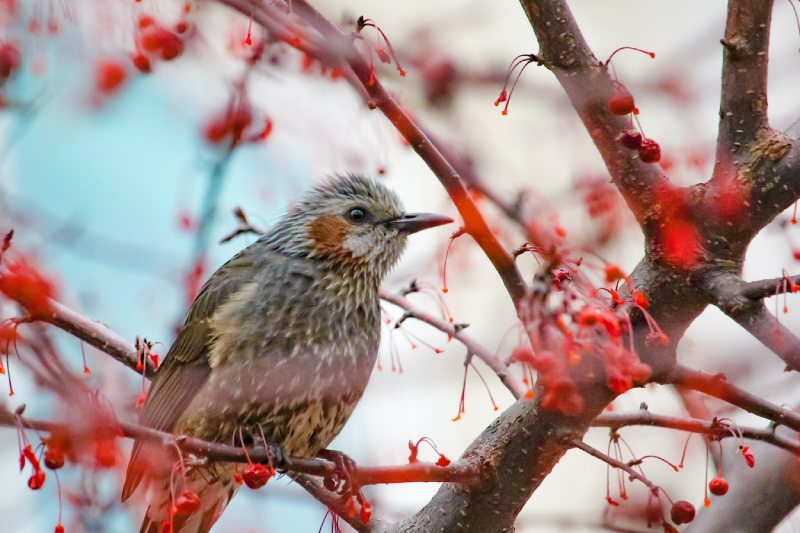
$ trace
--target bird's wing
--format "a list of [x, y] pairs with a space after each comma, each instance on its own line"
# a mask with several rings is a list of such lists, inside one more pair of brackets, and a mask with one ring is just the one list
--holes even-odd
[[[256, 243], [239, 253], [217, 270], [204, 285], [190, 308], [184, 325], [170, 349], [154, 379], [140, 418], [140, 423], [151, 428], [171, 432], [176, 422], [207, 378], [211, 370], [208, 358], [208, 350], [211, 339], [210, 321], [216, 309], [251, 280], [255, 271], [254, 262], [257, 256]], [[122, 494], [122, 502], [128, 499], [140, 483], [147, 467], [145, 459], [151, 450], [138, 440], [133, 447]]]

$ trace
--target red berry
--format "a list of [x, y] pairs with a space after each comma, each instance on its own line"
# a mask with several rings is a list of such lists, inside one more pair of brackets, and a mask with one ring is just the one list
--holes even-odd
[[746, 461], [747, 465], [751, 468], [754, 468], [755, 464], [755, 458], [749, 446], [745, 445], [741, 448], [741, 452]]
[[144, 73], [150, 73], [152, 69], [152, 66], [149, 58], [143, 54], [139, 53], [134, 55], [132, 59], [134, 66], [139, 72]]
[[717, 496], [723, 496], [728, 492], [729, 488], [729, 484], [726, 479], [720, 477], [716, 477], [709, 482], [709, 491], [713, 494]]
[[613, 93], [608, 102], [608, 107], [611, 112], [616, 115], [628, 115], [636, 109], [633, 97], [623, 85], [617, 83]]
[[634, 291], [633, 294], [632, 299], [635, 304], [643, 308], [647, 308], [649, 304], [649, 300], [645, 294], [639, 291]]
[[620, 139], [621, 144], [627, 148], [633, 150], [638, 150], [642, 143], [642, 134], [636, 130], [630, 129], [624, 131]]
[[226, 116], [213, 120], [205, 129], [204, 136], [211, 144], [220, 144], [231, 132], [231, 125]]
[[21, 63], [21, 55], [17, 47], [10, 43], [0, 44], [0, 83], [1, 83], [11, 76], [19, 67]]
[[108, 95], [112, 94], [120, 89], [124, 83], [127, 75], [124, 67], [119, 63], [109, 59], [98, 64], [95, 74], [95, 82], [96, 88], [100, 93]]
[[643, 138], [641, 144], [638, 150], [640, 159], [646, 163], [657, 163], [661, 158], [661, 154], [660, 147], [657, 142], [651, 139]]
[[65, 460], [64, 452], [58, 448], [47, 448], [47, 449], [44, 455], [44, 463], [46, 467], [52, 470], [56, 470], [64, 466]]
[[174, 506], [175, 515], [180, 515], [187, 516], [198, 510], [201, 502], [198, 496], [194, 491], [186, 490], [175, 499]]
[[54, 533], [65, 533], [65, 529], [63, 525], [59, 523], [59, 524], [56, 525], [54, 529]]
[[177, 57], [182, 54], [184, 46], [183, 41], [175, 34], [164, 30], [162, 37], [161, 50], [161, 58], [166, 61], [169, 61]]
[[153, 17], [150, 15], [144, 14], [140, 16], [138, 24], [140, 29], [143, 29], [153, 25], [155, 21]]
[[45, 472], [40, 469], [35, 471], [33, 475], [29, 478], [28, 483], [28, 487], [32, 490], [38, 490], [42, 488], [44, 484], [46, 476]]
[[437, 466], [444, 467], [448, 466], [451, 462], [445, 455], [441, 454], [437, 460], [436, 463]]
[[186, 32], [188, 28], [188, 25], [186, 21], [182, 20], [181, 20], [176, 23], [175, 27], [175, 31], [180, 34], [182, 34]]
[[248, 464], [245, 468], [242, 476], [245, 484], [252, 489], [256, 489], [265, 485], [273, 474], [272, 470], [261, 464]]
[[117, 458], [117, 453], [116, 446], [113, 439], [104, 439], [97, 442], [95, 450], [95, 461], [97, 466], [105, 468], [111, 468], [116, 464]]
[[679, 525], [692, 522], [695, 517], [696, 512], [694, 506], [687, 501], [682, 500], [673, 502], [670, 513], [672, 521], [677, 525]]
[[371, 505], [365, 499], [361, 505], [360, 514], [360, 519], [363, 524], [367, 524], [370, 520], [372, 511], [371, 510]]
[[252, 123], [252, 114], [249, 109], [243, 107], [239, 107], [232, 112], [229, 117], [231, 128], [237, 136], [241, 136], [242, 132]]

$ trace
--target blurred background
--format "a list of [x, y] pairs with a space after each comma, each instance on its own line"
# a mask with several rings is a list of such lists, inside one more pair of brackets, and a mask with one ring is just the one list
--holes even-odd
[[[159, 342], [155, 350], [165, 354], [195, 289], [216, 267], [255, 238], [247, 235], [219, 244], [237, 225], [232, 209], [241, 207], [255, 226], [267, 228], [309, 186], [333, 172], [360, 171], [383, 178], [413, 211], [456, 213], [434, 176], [379, 113], [369, 111], [349, 85], [280, 43], [268, 43], [259, 64], [249, 67], [246, 36], [263, 37], [245, 18], [211, 2], [194, 2], [186, 15], [183, 1], [1, 0], [0, 41], [15, 45], [23, 58], [17, 71], [3, 80], [0, 116], [0, 230], [15, 229], [14, 246], [30, 254], [59, 282], [61, 300], [131, 340], [138, 335]], [[642, 255], [642, 235], [609, 182], [600, 157], [551, 73], [533, 65], [524, 72], [505, 117], [494, 104], [512, 58], [539, 48], [518, 3], [462, 0], [385, 2], [323, 0], [312, 3], [335, 22], [351, 21], [362, 14], [375, 20], [389, 37], [408, 74], [402, 79], [390, 65], [380, 71], [381, 80], [452, 153], [467, 159], [484, 182], [509, 203], [521, 199], [527, 217], [539, 224], [561, 224], [571, 239], [630, 272]], [[703, 181], [711, 172], [716, 131], [725, 1], [574, 0], [570, 5], [590, 45], [601, 60], [622, 45], [655, 51], [656, 59], [630, 51], [614, 56], [616, 74], [636, 98], [643, 130], [662, 145], [662, 167], [680, 185]], [[407, 321], [401, 329], [384, 330], [380, 367], [348, 425], [333, 444], [365, 466], [406, 463], [409, 441], [428, 436], [454, 460], [497, 414], [477, 374], [468, 374], [465, 413], [455, 423], [463, 376], [464, 349], [429, 327]], [[456, 321], [470, 323], [469, 333], [505, 359], [520, 340], [514, 309], [490, 263], [467, 237], [454, 241], [447, 267], [447, 294], [441, 293], [443, 257], [451, 229], [443, 228], [413, 237], [404, 259], [385, 284], [398, 291], [415, 278], [430, 289], [410, 297], [418, 306], [440, 313], [443, 300]], [[520, 532], [601, 531], [618, 527], [643, 528], [630, 516], [647, 501], [643, 486], [633, 485], [630, 501], [612, 509], [605, 501], [606, 465], [573, 450], [562, 460], [518, 517]], [[724, 371], [730, 380], [777, 403], [797, 404], [796, 376], [783, 375], [781, 361], [715, 309], [708, 309], [681, 341], [679, 359], [709, 373]], [[64, 522], [69, 531], [136, 531], [144, 501], [124, 507], [117, 502], [126, 459], [111, 471], [87, 472], [69, 466], [60, 473], [65, 495]], [[241, 490], [215, 531], [314, 532], [324, 523], [326, 509], [283, 478], [258, 491]], [[12, 428], [0, 430], [1, 531], [34, 532], [52, 529], [59, 513], [54, 483], [32, 493], [17, 467], [17, 436]], [[800, 115], [800, 35], [789, 1], [776, 3], [773, 18], [769, 85], [770, 117], [775, 128], [787, 130]], [[800, 247], [800, 234], [785, 215], [774, 222], [752, 244], [745, 267], [746, 280], [780, 276], [782, 268], [797, 273], [794, 250]], [[111, 359], [87, 348], [91, 385], [108, 398], [122, 419], [135, 420], [140, 380]], [[140, 19], [145, 13], [167, 28], [186, 22], [181, 54], [142, 73], [131, 60]], [[659, 463], [645, 464], [647, 474], [674, 496], [702, 507], [705, 452], [700, 438], [690, 441], [685, 469], [679, 474]], [[376, 515], [397, 520], [418, 511], [437, 489], [435, 483], [368, 487]], [[209, 130], [232, 103], [243, 101], [251, 108], [254, 134], [269, 132], [228, 152]], [[655, 454], [678, 462], [687, 435], [669, 430], [630, 428], [621, 433], [638, 455]], [[685, 404], [668, 388], [630, 390], [613, 404], [615, 411], [634, 410], [645, 401], [655, 413], [685, 415]], [[12, 408], [27, 403], [29, 414], [45, 418], [55, 406], [12, 358], [16, 396], [1, 400]], [[480, 205], [509, 248], [519, 247], [524, 238], [489, 202]], [[512, 404], [512, 397], [481, 362], [475, 363], [500, 409]], [[82, 369], [80, 342], [54, 331], [63, 359]], [[709, 412], [758, 426], [764, 422], [708, 401]], [[796, 298], [789, 297], [787, 315], [775, 305], [786, 325], [800, 331]], [[605, 450], [608, 432], [597, 428], [587, 435], [588, 443]], [[789, 517], [778, 531], [800, 531], [800, 519]], [[520, 256], [520, 267], [530, 277], [537, 264]], [[388, 318], [402, 313], [387, 304]]]

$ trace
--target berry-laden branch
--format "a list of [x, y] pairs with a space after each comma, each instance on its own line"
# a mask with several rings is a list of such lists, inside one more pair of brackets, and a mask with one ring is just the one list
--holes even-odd
[[[738, 438], [737, 432], [731, 432], [731, 426], [724, 422], [717, 420], [710, 421], [692, 418], [683, 418], [654, 414], [645, 409], [637, 412], [625, 413], [605, 413], [596, 418], [592, 423], [592, 427], [604, 427], [616, 430], [623, 427], [636, 426], [648, 426], [665, 428], [706, 435], [715, 440], [719, 440], [732, 437]], [[736, 428], [743, 438], [761, 441], [783, 449], [800, 456], [800, 444], [796, 440], [787, 438], [776, 433], [774, 425], [770, 424], [767, 428], [757, 428], [738, 426]]]
[[[201, 440], [191, 437], [175, 435], [131, 423], [119, 422], [119, 431], [126, 437], [162, 446], [168, 451], [174, 450], [176, 446], [184, 452], [194, 454], [209, 461], [268, 464], [279, 470], [322, 477], [329, 477], [338, 474], [337, 467], [333, 462], [314, 458], [283, 456], [262, 446], [243, 448]], [[434, 463], [418, 462], [395, 466], [367, 467], [355, 466], [350, 474], [359, 485], [388, 484], [422, 482], [451, 482], [471, 486], [479, 483], [479, 473], [475, 462], [455, 461], [443, 466]], [[36, 420], [16, 415], [4, 408], [0, 408], [0, 426], [13, 427], [20, 423], [25, 429], [70, 435], [74, 428], [55, 422]]]
[[607, 65], [597, 60], [584, 38], [566, 2], [559, 0], [520, 0], [521, 4], [535, 33], [541, 49], [537, 57], [553, 72], [565, 91], [600, 153], [613, 180], [641, 226], [657, 217], [655, 198], [656, 190], [670, 185], [658, 166], [645, 162], [618, 140], [629, 126], [627, 119], [614, 113], [609, 107], [610, 98], [621, 85], [614, 82], [609, 74]]
[[[776, 450], [765, 443], [753, 443], [751, 450], [757, 459], [757, 477], [745, 462], [740, 460], [726, 461], [724, 473], [731, 490], [724, 498], [716, 499], [711, 507], [705, 509], [691, 525], [686, 529], [686, 533], [728, 533], [734, 531], [773, 531], [784, 518], [800, 504], [800, 485], [793, 481], [800, 478], [800, 462], [796, 453], [786, 453]], [[786, 429], [785, 437], [796, 440], [796, 434]], [[729, 459], [732, 455], [725, 453]]]
[[[472, 236], [493, 264], [513, 301], [518, 306], [526, 291], [526, 286], [512, 256], [497, 239], [479, 210], [458, 172], [438, 147], [415, 121], [386, 90], [376, 76], [374, 71], [354, 46], [354, 34], [342, 31], [303, 0], [295, 0], [292, 4], [293, 12], [315, 29], [327, 42], [327, 54], [318, 58], [333, 66], [347, 65], [368, 96], [370, 108], [377, 108], [382, 112], [437, 177], [451, 198], [463, 219], [466, 232]], [[286, 19], [275, 8], [265, 4], [256, 6], [245, 0], [218, 0], [247, 16], [270, 31], [276, 30], [279, 37], [286, 35], [278, 21]], [[298, 37], [294, 35], [286, 41], [294, 46]]]

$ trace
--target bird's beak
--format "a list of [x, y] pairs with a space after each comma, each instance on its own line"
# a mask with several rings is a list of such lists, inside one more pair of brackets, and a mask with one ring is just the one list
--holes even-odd
[[451, 218], [436, 214], [426, 213], [416, 213], [403, 215], [395, 219], [390, 220], [385, 223], [390, 226], [406, 234], [411, 234], [426, 229], [454, 222]]

